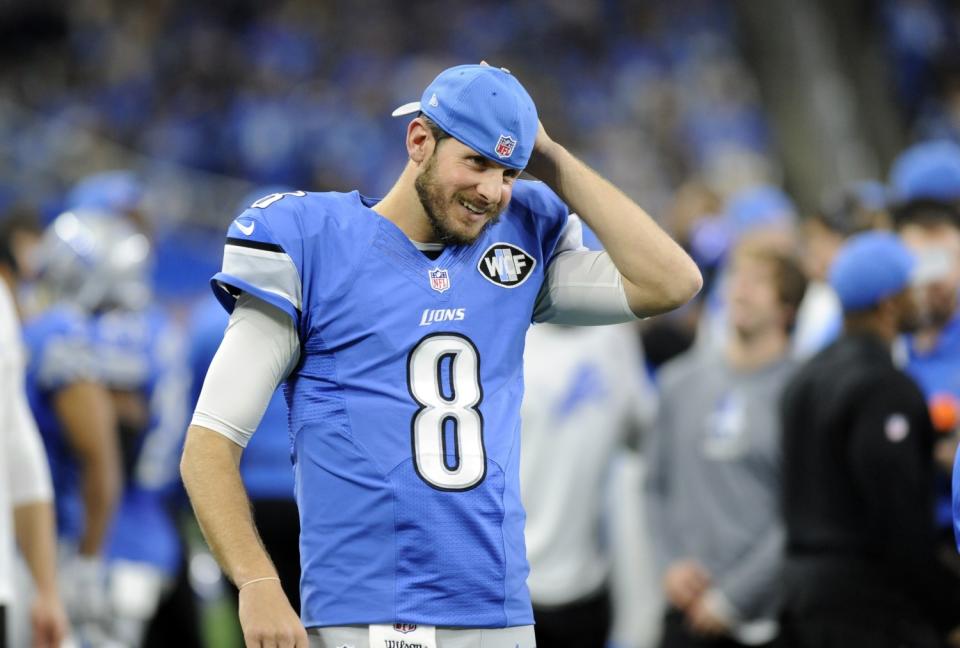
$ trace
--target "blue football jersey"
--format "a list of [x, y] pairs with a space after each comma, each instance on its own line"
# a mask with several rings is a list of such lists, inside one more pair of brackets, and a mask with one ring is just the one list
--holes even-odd
[[[282, 389], [278, 389], [271, 399], [256, 431], [243, 452], [240, 468], [243, 482], [248, 494], [252, 500], [275, 499], [293, 500], [294, 491], [290, 436], [288, 432], [288, 412]], [[229, 318], [216, 300], [209, 296], [195, 307], [191, 313], [190, 350], [190, 364], [194, 387], [190, 401], [195, 405], [199, 397], [199, 392], [210, 363], [222, 339]]]
[[26, 375], [28, 400], [43, 440], [50, 467], [54, 489], [57, 526], [59, 536], [70, 541], [77, 541], [83, 528], [83, 509], [79, 488], [79, 468], [74, 454], [54, 409], [54, 398], [59, 391], [77, 382], [92, 379], [96, 376], [92, 340], [92, 330], [88, 318], [80, 311], [67, 306], [55, 306], [24, 323], [23, 334], [28, 357]]
[[223, 268], [212, 280], [217, 296], [229, 311], [241, 291], [249, 292], [283, 310], [293, 319], [301, 341], [301, 360], [284, 385], [293, 440], [295, 491], [301, 516], [302, 618], [306, 626], [404, 622], [463, 627], [499, 627], [532, 624], [519, 479], [519, 409], [523, 392], [522, 359], [524, 342], [544, 276], [568, 220], [568, 208], [544, 184], [517, 181], [508, 210], [470, 246], [448, 246], [434, 261], [427, 258], [395, 225], [370, 209], [374, 202], [356, 193], [272, 194], [241, 214], [229, 228]]
[[105, 385], [114, 390], [133, 393], [142, 398], [147, 408], [147, 425], [142, 429], [120, 431], [133, 437], [123, 441], [126, 476], [122, 496], [108, 536], [106, 554], [108, 560], [125, 560], [146, 563], [172, 575], [179, 565], [181, 547], [173, 519], [168, 511], [167, 499], [177, 481], [177, 462], [186, 425], [189, 390], [189, 373], [185, 363], [181, 336], [171, 320], [159, 307], [154, 306], [140, 311], [110, 311], [99, 315], [93, 320], [94, 342], [99, 376]]

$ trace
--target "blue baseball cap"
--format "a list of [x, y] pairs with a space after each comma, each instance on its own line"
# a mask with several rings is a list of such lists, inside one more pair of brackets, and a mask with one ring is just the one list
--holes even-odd
[[531, 156], [539, 122], [535, 104], [525, 89], [508, 70], [485, 65], [461, 65], [444, 70], [425, 88], [420, 101], [406, 104], [393, 111], [395, 117], [421, 112], [431, 119], [443, 130], [462, 143], [495, 162], [514, 169], [524, 169]]
[[900, 292], [911, 284], [917, 264], [916, 258], [897, 236], [889, 232], [871, 231], [851, 236], [839, 251], [829, 270], [829, 282], [839, 298], [844, 311], [856, 311], [871, 308], [884, 299]]
[[950, 203], [960, 200], [960, 145], [948, 140], [939, 140], [920, 143], [907, 149], [895, 160], [890, 172], [890, 185], [894, 200], [901, 203], [916, 200], [931, 200]]
[[788, 196], [780, 189], [771, 185], [758, 185], [741, 190], [730, 198], [725, 209], [725, 214], [732, 230], [737, 237], [750, 231], [770, 227], [792, 226], [796, 218], [796, 209]]

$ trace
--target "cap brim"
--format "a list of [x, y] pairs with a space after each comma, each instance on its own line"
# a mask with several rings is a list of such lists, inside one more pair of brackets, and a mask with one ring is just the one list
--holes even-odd
[[421, 111], [421, 103], [418, 101], [414, 101], [400, 106], [391, 113], [391, 116], [396, 117], [412, 114]]

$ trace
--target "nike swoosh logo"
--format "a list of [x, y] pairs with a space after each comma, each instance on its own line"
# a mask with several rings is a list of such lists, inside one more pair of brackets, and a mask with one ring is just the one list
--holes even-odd
[[255, 226], [255, 222], [251, 222], [248, 226], [243, 225], [240, 221], [236, 221], [237, 228], [241, 231], [244, 235], [249, 236], [254, 232]]

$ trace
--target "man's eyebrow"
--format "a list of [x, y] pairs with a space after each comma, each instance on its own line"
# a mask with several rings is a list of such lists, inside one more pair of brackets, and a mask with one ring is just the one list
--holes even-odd
[[477, 158], [481, 159], [484, 166], [486, 167], [499, 168], [510, 174], [519, 175], [520, 171], [512, 167], [507, 166], [494, 161], [479, 152], [473, 151], [466, 155], [467, 158]]

